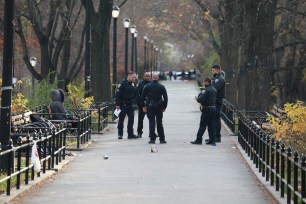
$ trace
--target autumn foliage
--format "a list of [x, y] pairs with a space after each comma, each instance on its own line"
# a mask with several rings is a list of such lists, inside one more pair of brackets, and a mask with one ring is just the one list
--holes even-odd
[[276, 139], [281, 141], [302, 153], [305, 153], [306, 147], [306, 108], [301, 100], [294, 103], [289, 103], [284, 105], [284, 110], [286, 114], [283, 118], [277, 118], [270, 115], [268, 118], [270, 124], [274, 127], [273, 134]]

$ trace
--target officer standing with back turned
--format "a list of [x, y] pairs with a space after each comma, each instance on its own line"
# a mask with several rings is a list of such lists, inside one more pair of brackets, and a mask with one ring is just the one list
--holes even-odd
[[151, 76], [153, 81], [144, 87], [141, 98], [141, 103], [144, 104], [144, 112], [147, 112], [147, 114], [149, 121], [150, 139], [149, 143], [151, 144], [155, 144], [156, 137], [155, 132], [155, 122], [157, 126], [157, 132], [159, 136], [161, 145], [166, 143], [165, 138], [164, 130], [162, 122], [163, 117], [163, 113], [166, 109], [167, 108], [168, 100], [167, 92], [165, 88], [162, 84], [158, 83], [159, 77], [157, 73], [155, 73]]
[[139, 138], [134, 134], [133, 126], [134, 122], [134, 111], [133, 104], [135, 100], [136, 92], [135, 82], [136, 80], [136, 74], [133, 72], [129, 72], [126, 80], [124, 80], [119, 84], [117, 89], [116, 92], [116, 109], [120, 109], [121, 111], [119, 115], [118, 130], [118, 139], [122, 139], [123, 137], [123, 125], [126, 114], [128, 117], [128, 126], [127, 124], [128, 139], [135, 139]]

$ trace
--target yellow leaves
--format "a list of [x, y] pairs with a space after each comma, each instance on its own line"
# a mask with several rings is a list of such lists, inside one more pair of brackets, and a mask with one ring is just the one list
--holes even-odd
[[18, 80], [17, 83], [18, 85], [22, 85], [23, 84], [22, 80]]
[[285, 142], [289, 145], [293, 145], [302, 152], [306, 150], [306, 108], [303, 103], [302, 101], [298, 101], [295, 103], [289, 103], [284, 105], [284, 110], [286, 114], [286, 117], [282, 118], [276, 118], [270, 115], [267, 118], [270, 124], [274, 127], [275, 132], [274, 130], [273, 136], [274, 135], [276, 139], [281, 140]]
[[94, 101], [94, 97], [93, 96], [85, 98], [84, 99], [85, 91], [85, 87], [84, 83], [80, 84], [79, 85], [73, 82], [67, 85], [68, 94], [68, 98], [69, 98], [72, 104], [75, 108], [88, 109], [89, 109], [91, 105]]
[[90, 109], [91, 104], [94, 102], [94, 97], [92, 96], [90, 97], [89, 97], [82, 99], [81, 106], [82, 109]]
[[28, 111], [27, 105], [28, 103], [28, 99], [25, 98], [22, 93], [17, 93], [17, 94], [16, 98], [12, 99], [12, 114], [18, 113], [21, 112]]

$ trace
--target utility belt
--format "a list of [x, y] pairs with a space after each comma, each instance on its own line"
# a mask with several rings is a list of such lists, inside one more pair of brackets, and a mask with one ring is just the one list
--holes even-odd
[[211, 108], [215, 108], [215, 106], [203, 106], [201, 103], [200, 106], [200, 110], [203, 111], [204, 109]]

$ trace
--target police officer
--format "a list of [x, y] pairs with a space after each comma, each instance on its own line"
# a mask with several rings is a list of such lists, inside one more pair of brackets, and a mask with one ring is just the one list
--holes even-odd
[[133, 129], [134, 119], [134, 111], [133, 104], [135, 100], [136, 92], [135, 82], [136, 80], [136, 74], [133, 72], [129, 72], [126, 80], [124, 80], [119, 84], [117, 89], [116, 92], [116, 109], [120, 109], [122, 111], [119, 113], [118, 132], [118, 139], [122, 139], [123, 137], [123, 125], [126, 114], [128, 117], [128, 123], [127, 127], [128, 139], [134, 139], [138, 138], [134, 133]]
[[212, 82], [210, 78], [205, 78], [204, 83], [205, 87], [198, 96], [195, 96], [196, 101], [201, 104], [200, 105], [201, 114], [200, 125], [197, 133], [197, 137], [195, 141], [191, 141], [191, 144], [198, 144], [198, 145], [202, 144], [202, 138], [206, 129], [208, 125], [209, 140], [206, 141], [206, 144], [215, 146], [215, 129], [214, 122], [215, 122], [214, 118], [216, 110], [215, 104], [217, 91], [216, 90], [211, 84]]
[[144, 112], [143, 111], [143, 105], [141, 103], [141, 96], [144, 86], [145, 86], [150, 83], [150, 78], [151, 76], [149, 72], [145, 72], [147, 73], [144, 73], [143, 80], [138, 84], [136, 96], [136, 100], [138, 107], [138, 124], [137, 129], [138, 137], [141, 138], [143, 133], [143, 121], [146, 113]]
[[218, 65], [214, 65], [212, 68], [213, 79], [212, 82], [212, 86], [217, 90], [216, 103], [215, 125], [215, 142], [221, 142], [221, 120], [220, 116], [222, 105], [222, 101], [224, 97], [225, 93], [225, 80], [221, 74], [220, 75], [221, 69], [222, 68]]
[[156, 137], [155, 132], [155, 121], [157, 125], [157, 130], [161, 144], [166, 144], [164, 130], [162, 122], [163, 117], [163, 113], [167, 107], [168, 101], [167, 91], [166, 90], [164, 86], [159, 83], [158, 82], [159, 78], [158, 74], [154, 73], [152, 76], [152, 82], [145, 86], [142, 93], [141, 100], [142, 104], [144, 104], [144, 112], [147, 112], [147, 114], [149, 121], [150, 139], [149, 143], [151, 144], [155, 144]]

